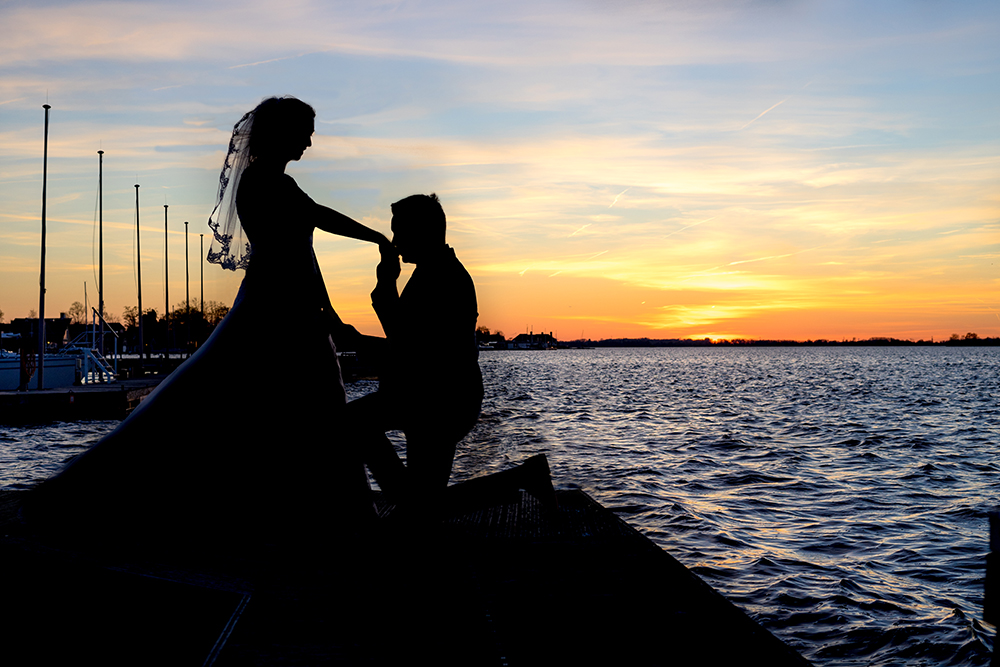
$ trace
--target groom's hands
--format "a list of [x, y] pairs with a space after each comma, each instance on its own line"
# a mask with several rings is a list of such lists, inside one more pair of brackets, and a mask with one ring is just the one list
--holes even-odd
[[376, 272], [377, 279], [379, 283], [387, 282], [394, 285], [401, 272], [398, 253], [395, 248], [390, 244], [380, 244], [379, 249], [380, 249], [381, 259], [377, 267]]
[[387, 338], [392, 339], [400, 333], [398, 326], [398, 304], [399, 298], [396, 281], [400, 274], [400, 261], [398, 253], [395, 247], [388, 243], [380, 245], [381, 260], [376, 269], [377, 283], [371, 294], [373, 307], [379, 319]]

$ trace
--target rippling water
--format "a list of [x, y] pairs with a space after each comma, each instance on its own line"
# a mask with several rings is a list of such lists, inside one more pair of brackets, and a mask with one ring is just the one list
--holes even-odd
[[579, 485], [627, 519], [808, 658], [821, 665], [988, 664], [994, 631], [981, 623], [984, 555], [989, 550], [986, 511], [1000, 499], [997, 446], [1000, 433], [1000, 350], [980, 348], [861, 348], [626, 349], [486, 353], [480, 358], [490, 385], [483, 417], [460, 462], [460, 476], [546, 451], [559, 486]]
[[[817, 665], [988, 665], [995, 629], [981, 623], [984, 558], [989, 546], [986, 512], [1000, 500], [1000, 348], [831, 348], [689, 348], [487, 352], [480, 356], [488, 391], [480, 423], [459, 449], [454, 480], [506, 468], [538, 452], [547, 453], [557, 488], [582, 488], [617, 512]], [[115, 426], [113, 421], [14, 429], [0, 427], [0, 485], [20, 489], [47, 475], [65, 458]], [[350, 385], [352, 397], [375, 389], [375, 382]]]

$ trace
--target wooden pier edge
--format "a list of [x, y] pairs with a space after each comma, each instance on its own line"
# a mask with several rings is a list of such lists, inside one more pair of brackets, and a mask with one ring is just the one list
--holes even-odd
[[557, 491], [558, 508], [548, 507], [523, 491], [474, 510], [466, 510], [419, 534], [386, 530], [365, 536], [336, 534], [320, 527], [300, 545], [270, 546], [260, 553], [173, 560], [160, 554], [102, 549], [78, 550], [37, 538], [20, 525], [16, 514], [25, 491], [0, 491], [0, 559], [5, 579], [7, 609], [21, 610], [21, 620], [6, 627], [6, 656], [22, 651], [34, 662], [96, 654], [102, 664], [295, 665], [335, 664], [386, 665], [422, 661], [442, 665], [735, 665], [740, 664], [805, 665], [809, 663], [660, 548], [582, 491]]
[[0, 391], [0, 424], [25, 424], [63, 421], [124, 419], [164, 378], [158, 375], [106, 384], [96, 384], [22, 392], [12, 391]]

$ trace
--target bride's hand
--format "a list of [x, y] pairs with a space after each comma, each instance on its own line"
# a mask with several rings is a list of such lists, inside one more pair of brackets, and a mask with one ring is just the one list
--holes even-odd
[[400, 264], [397, 250], [392, 245], [388, 243], [379, 245], [381, 256], [381, 260], [376, 269], [376, 274], [378, 282], [391, 282], [394, 284], [400, 273]]

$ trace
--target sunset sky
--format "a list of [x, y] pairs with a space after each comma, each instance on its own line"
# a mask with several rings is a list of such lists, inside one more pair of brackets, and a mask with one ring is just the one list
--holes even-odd
[[[313, 199], [389, 234], [390, 203], [411, 194], [437, 192], [449, 218], [449, 241], [476, 280], [481, 324], [506, 334], [551, 331], [560, 339], [624, 337], [683, 338], [941, 338], [953, 333], [1000, 336], [1000, 5], [992, 2], [424, 2], [226, 1], [152, 0], [144, 2], [0, 2], [0, 307], [7, 321], [38, 308], [44, 102], [50, 104], [46, 316], [56, 316], [85, 295], [96, 305], [98, 150], [104, 150], [105, 302], [114, 314], [135, 303], [135, 183], [140, 183], [143, 306], [164, 309], [164, 204], [168, 204], [170, 305], [184, 301], [184, 221], [190, 221], [191, 294], [200, 293], [201, 247], [232, 125], [265, 96], [295, 94], [318, 110], [314, 146], [287, 170]], [[317, 233], [316, 248], [335, 308], [365, 333], [382, 334], [369, 302], [378, 256], [376, 247]], [[231, 303], [241, 276], [205, 265], [205, 298]]]

